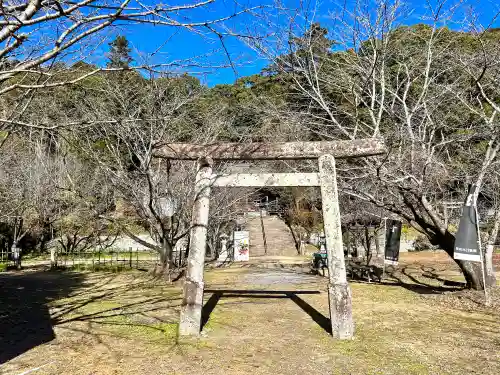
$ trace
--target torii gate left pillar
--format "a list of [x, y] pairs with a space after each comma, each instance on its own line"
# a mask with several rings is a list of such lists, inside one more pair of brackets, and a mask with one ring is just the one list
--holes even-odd
[[[156, 156], [175, 159], [198, 160], [193, 211], [190, 236], [190, 243], [186, 279], [180, 317], [179, 336], [196, 336], [200, 334], [202, 313], [204, 284], [203, 277], [209, 209], [209, 195], [212, 186], [223, 187], [302, 186], [317, 186], [321, 187], [324, 228], [325, 233], [329, 275], [328, 290], [332, 335], [339, 339], [351, 339], [354, 334], [354, 325], [352, 317], [352, 300], [350, 288], [347, 282], [343, 248], [338, 194], [336, 178], [335, 158], [369, 156], [384, 153], [386, 149], [380, 140], [372, 139], [362, 139], [351, 141], [325, 142], [306, 142], [234, 144], [201, 145], [183, 144], [168, 144]], [[269, 160], [292, 159], [318, 159], [319, 173], [280, 173], [213, 175], [211, 158], [215, 159], [244, 160], [252, 159]]]

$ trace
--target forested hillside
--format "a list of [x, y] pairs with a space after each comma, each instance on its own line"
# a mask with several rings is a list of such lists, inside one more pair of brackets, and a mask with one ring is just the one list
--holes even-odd
[[[130, 46], [123, 35], [110, 42], [106, 68], [90, 65], [83, 61], [69, 65], [64, 62], [24, 69], [22, 74], [3, 75], [0, 85], [2, 115], [0, 138], [0, 244], [8, 247], [19, 244], [25, 251], [43, 251], [50, 240], [68, 241], [84, 235], [89, 240], [119, 232], [135, 238], [142, 231], [152, 233], [157, 242], [146, 245], [160, 252], [164, 266], [168, 269], [175, 244], [188, 234], [194, 183], [194, 165], [190, 162], [174, 162], [153, 157], [158, 148], [172, 142], [212, 143], [221, 141], [244, 142], [309, 141], [383, 137], [389, 149], [385, 156], [338, 162], [343, 210], [395, 214], [428, 238], [430, 242], [453, 256], [454, 229], [445, 224], [442, 202], [464, 199], [470, 183], [481, 186], [481, 210], [486, 214], [483, 228], [485, 245], [492, 245], [497, 237], [500, 214], [500, 180], [497, 153], [500, 147], [499, 119], [500, 113], [500, 31], [495, 29], [478, 30], [470, 29], [452, 30], [437, 23], [402, 26], [387, 14], [385, 19], [343, 34], [312, 22], [301, 35], [290, 35], [284, 47], [276, 54], [257, 41], [252, 47], [266, 57], [269, 65], [258, 74], [237, 79], [235, 83], [208, 87], [191, 74], [170, 74], [134, 69]], [[214, 191], [210, 233], [215, 236], [236, 217], [234, 206], [242, 194]], [[317, 193], [297, 189], [279, 192], [288, 204], [289, 220], [298, 226], [311, 224], [293, 209], [301, 199], [310, 210], [320, 205]], [[480, 267], [465, 261], [458, 261], [469, 285], [478, 289], [482, 284]], [[0, 68], [6, 72], [20, 62], [7, 56], [0, 59]], [[276, 168], [310, 170], [316, 166], [300, 163], [275, 166]], [[38, 85], [42, 76], [49, 75], [68, 84]], [[165, 219], [161, 198], [174, 205], [174, 215]], [[494, 272], [489, 272], [488, 284], [494, 282]]]

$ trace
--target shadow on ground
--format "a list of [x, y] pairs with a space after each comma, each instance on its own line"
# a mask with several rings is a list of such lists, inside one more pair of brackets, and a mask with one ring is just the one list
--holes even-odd
[[[170, 288], [166, 294], [154, 277], [137, 280], [131, 275], [105, 273], [91, 276], [82, 272], [52, 271], [43, 271], [0, 274], [0, 365], [38, 346], [49, 342], [55, 339], [54, 327], [60, 326], [67, 330], [90, 335], [98, 340], [95, 330], [97, 326], [115, 328], [117, 332], [108, 331], [109, 334], [122, 335], [126, 327], [145, 329], [144, 336], [150, 337], [149, 332], [157, 331], [164, 333], [172, 328], [164, 325], [176, 323], [181, 297], [177, 289]], [[70, 323], [81, 324], [75, 326]]]
[[442, 294], [448, 292], [453, 292], [462, 290], [466, 288], [466, 283], [446, 279], [440, 276], [437, 269], [423, 265], [419, 268], [404, 266], [400, 268], [389, 266], [384, 270], [382, 267], [375, 265], [366, 266], [361, 263], [352, 262], [348, 262], [347, 267], [348, 281], [358, 283], [373, 283], [390, 286], [395, 286], [402, 287], [412, 292], [425, 295], [436, 294]]
[[[439, 276], [434, 268], [422, 266], [420, 268], [416, 273], [406, 266], [400, 269], [399, 272], [391, 272], [388, 274], [389, 278], [396, 282], [396, 284], [410, 291], [420, 294], [442, 294], [448, 292], [454, 292], [462, 290], [466, 288], [466, 284], [461, 282], [445, 279]], [[433, 281], [431, 282], [426, 282], [425, 279]], [[403, 280], [407, 278], [410, 282]]]
[[0, 275], [0, 364], [4, 363], [17, 356], [39, 345], [49, 342], [55, 338], [52, 321], [47, 304], [57, 298], [64, 298], [81, 285], [83, 278], [82, 274], [38, 271], [28, 273], [4, 274]]
[[332, 334], [330, 319], [324, 315], [299, 296], [300, 295], [320, 294], [320, 291], [281, 291], [259, 290], [205, 290], [206, 293], [213, 293], [204, 305], [202, 311], [202, 329], [208, 322], [213, 311], [221, 298], [246, 298], [267, 299], [288, 298], [292, 301], [305, 312], [322, 328], [328, 333]]

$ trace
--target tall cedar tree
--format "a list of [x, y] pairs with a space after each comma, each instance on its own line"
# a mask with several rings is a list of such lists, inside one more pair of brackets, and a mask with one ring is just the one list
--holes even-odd
[[129, 46], [129, 42], [125, 36], [119, 35], [109, 44], [110, 48], [110, 52], [108, 54], [109, 60], [106, 67], [113, 68], [128, 68], [133, 59], [130, 55], [131, 49]]

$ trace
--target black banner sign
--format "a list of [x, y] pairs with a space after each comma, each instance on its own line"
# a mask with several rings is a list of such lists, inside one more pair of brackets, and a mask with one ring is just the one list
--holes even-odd
[[400, 242], [402, 227], [402, 222], [397, 220], [387, 219], [386, 224], [386, 232], [385, 251], [385, 255], [384, 264], [397, 264], [399, 259], [400, 246]]
[[481, 255], [478, 240], [477, 226], [476, 205], [478, 190], [476, 186], [473, 184], [464, 203], [462, 214], [460, 221], [458, 230], [455, 238], [454, 253], [454, 259], [473, 261], [477, 262], [481, 262]]

